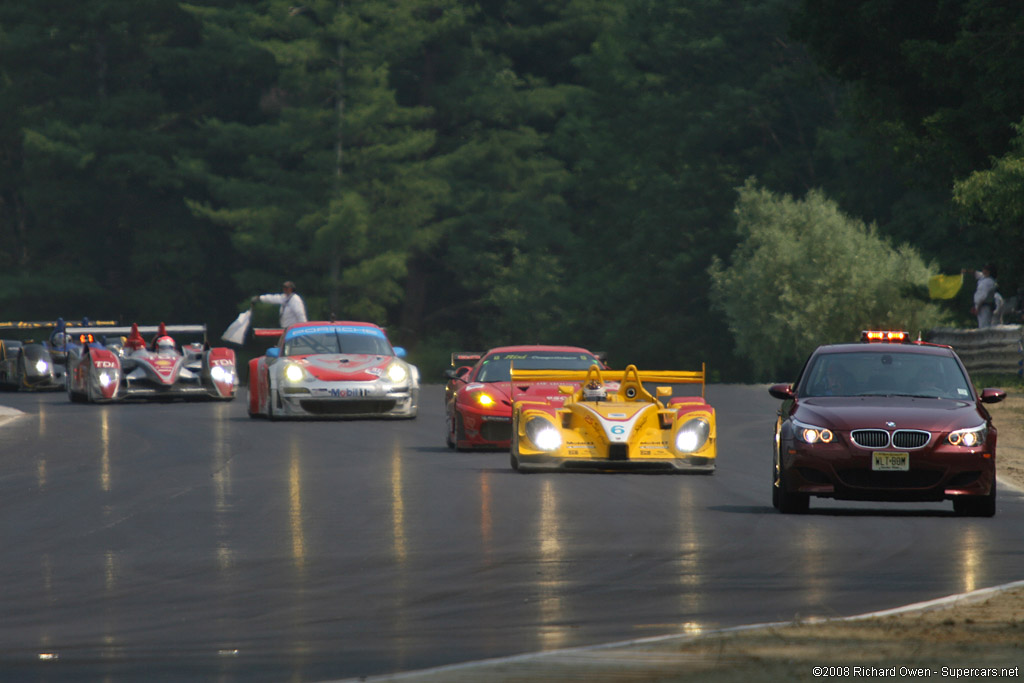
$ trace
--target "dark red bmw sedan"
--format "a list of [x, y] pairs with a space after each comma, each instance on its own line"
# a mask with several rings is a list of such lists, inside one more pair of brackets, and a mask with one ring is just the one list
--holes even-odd
[[1006, 392], [988, 388], [978, 394], [957, 354], [949, 347], [907, 340], [906, 332], [864, 332], [861, 343], [827, 345], [817, 348], [809, 357], [795, 383], [772, 385], [770, 395], [782, 400], [774, 429], [773, 505], [783, 513], [806, 513], [811, 496], [848, 500], [885, 501], [931, 501], [952, 500], [955, 513], [971, 516], [993, 516], [996, 509], [996, 430], [983, 404], [1004, 400]]

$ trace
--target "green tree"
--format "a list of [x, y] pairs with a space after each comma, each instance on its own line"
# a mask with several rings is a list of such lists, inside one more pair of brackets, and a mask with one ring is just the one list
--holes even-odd
[[436, 249], [415, 262], [412, 276], [425, 283], [421, 300], [409, 291], [408, 324], [415, 320], [435, 335], [456, 329], [464, 344], [474, 348], [516, 341], [532, 342], [580, 340], [575, 334], [561, 335], [561, 293], [571, 275], [565, 271], [565, 254], [573, 248], [570, 212], [564, 198], [573, 182], [551, 133], [565, 114], [581, 78], [573, 60], [587, 51], [597, 34], [619, 14], [618, 0], [582, 0], [551, 2], [532, 0], [481, 3], [466, 11], [464, 23], [451, 23], [425, 47], [422, 92], [433, 111], [442, 170], [451, 191], [438, 210], [443, 237]]
[[728, 264], [716, 259], [709, 269], [714, 305], [725, 313], [738, 353], [749, 359], [758, 380], [772, 380], [781, 372], [795, 374], [804, 358], [819, 344], [856, 340], [863, 329], [904, 329], [917, 334], [943, 322], [943, 311], [920, 294], [934, 270], [908, 244], [894, 247], [878, 235], [877, 228], [843, 214], [835, 203], [813, 190], [803, 200], [777, 195], [749, 181], [740, 190], [734, 213], [742, 239]]
[[724, 321], [711, 310], [706, 270], [714, 255], [726, 256], [737, 241], [730, 219], [735, 187], [752, 174], [779, 190], [802, 191], [818, 182], [814, 164], [818, 122], [832, 115], [823, 82], [801, 48], [787, 40], [789, 0], [764, 0], [748, 3], [724, 3], [708, 0], [684, 3], [632, 0], [620, 4], [620, 18], [606, 25], [590, 52], [577, 58], [585, 83], [558, 129], [558, 143], [575, 177], [569, 195], [575, 244], [565, 269], [573, 274], [561, 305], [569, 313], [564, 330], [577, 329], [611, 354], [614, 363], [634, 362], [649, 366], [694, 366], [706, 360], [715, 372], [737, 373]]
[[[862, 170], [841, 189], [837, 184], [821, 183], [849, 209], [876, 218], [886, 233], [902, 240], [914, 240], [926, 254], [939, 259], [947, 268], [979, 263], [1016, 249], [1008, 233], [965, 226], [962, 215], [958, 215], [949, 191], [955, 181], [983, 169], [1009, 152], [1015, 124], [1024, 116], [1024, 95], [1017, 76], [1024, 67], [1024, 44], [1019, 38], [1024, 27], [1024, 6], [999, 0], [947, 0], [938, 3], [897, 0], [803, 0], [795, 18], [794, 36], [805, 43], [822, 67], [846, 84], [845, 128], [853, 144], [832, 149], [851, 152], [846, 158], [833, 157], [834, 171], [860, 163]], [[976, 218], [988, 213], [975, 204], [970, 215]], [[854, 151], [856, 146], [870, 151], [867, 157]]]
[[193, 7], [212, 35], [232, 35], [235, 42], [252, 42], [275, 60], [278, 81], [264, 92], [259, 116], [251, 122], [208, 120], [204, 127], [210, 145], [204, 154], [184, 162], [193, 174], [205, 182], [213, 199], [189, 203], [195, 213], [230, 229], [232, 244], [243, 264], [235, 278], [243, 291], [262, 291], [286, 278], [295, 279], [306, 296], [312, 316], [336, 315], [385, 322], [388, 308], [400, 302], [409, 258], [432, 245], [434, 205], [448, 191], [444, 180], [433, 169], [434, 132], [428, 127], [430, 109], [401, 103], [392, 82], [392, 64], [417, 51], [421, 42], [432, 36], [433, 8], [443, 9], [452, 3], [413, 2], [396, 4], [382, 0], [315, 1], [300, 5], [282, 0], [268, 0], [253, 7], [244, 2], [227, 7]]
[[978, 170], [954, 184], [953, 198], [955, 203], [978, 236], [979, 241], [998, 246], [985, 260], [997, 262], [1000, 267], [999, 278], [1005, 297], [1014, 294], [1012, 288], [1005, 285], [1024, 282], [1024, 236], [1020, 227], [1024, 224], [1024, 123], [1013, 126], [1017, 133], [1007, 154], [993, 160], [990, 167]]
[[181, 200], [183, 190], [200, 191], [178, 172], [175, 158], [196, 144], [197, 120], [210, 115], [226, 117], [243, 105], [246, 79], [256, 72], [253, 65], [230, 71], [205, 48], [198, 23], [173, 0], [146, 0], [129, 4], [93, 0], [79, 3], [0, 3], [0, 94], [5, 106], [0, 144], [3, 149], [0, 176], [0, 233], [11, 249], [1, 257], [0, 300], [9, 314], [49, 317], [59, 315], [123, 316], [133, 319], [206, 319], [224, 310], [216, 293], [232, 288], [221, 261], [228, 245], [224, 233], [192, 217]]

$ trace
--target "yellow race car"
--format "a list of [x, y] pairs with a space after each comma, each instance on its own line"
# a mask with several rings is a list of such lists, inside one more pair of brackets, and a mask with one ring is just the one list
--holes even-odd
[[[715, 411], [704, 399], [705, 371], [639, 371], [632, 364], [623, 371], [602, 370], [595, 364], [585, 371], [511, 370], [511, 386], [526, 393], [524, 387], [534, 382], [565, 383], [557, 388], [563, 402], [537, 400], [535, 394], [513, 402], [511, 467], [520, 472], [551, 470], [588, 471], [715, 472], [717, 439]], [[675, 385], [700, 383], [700, 396], [673, 396]], [[654, 385], [653, 396], [644, 385]]]

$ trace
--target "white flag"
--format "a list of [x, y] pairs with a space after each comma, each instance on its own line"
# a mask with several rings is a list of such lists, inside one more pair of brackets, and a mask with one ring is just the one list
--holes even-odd
[[251, 308], [239, 314], [235, 321], [231, 323], [227, 329], [222, 335], [222, 339], [230, 343], [241, 345], [243, 344], [245, 335], [248, 330], [252, 313]]

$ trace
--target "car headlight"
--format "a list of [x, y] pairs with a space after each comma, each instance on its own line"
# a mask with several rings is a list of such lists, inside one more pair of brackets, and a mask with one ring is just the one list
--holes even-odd
[[299, 365], [294, 364], [290, 364], [285, 368], [284, 375], [287, 380], [291, 382], [299, 382], [304, 379], [305, 373]]
[[402, 364], [396, 362], [390, 365], [387, 370], [387, 376], [392, 382], [397, 384], [406, 381], [408, 373]]
[[695, 452], [704, 446], [708, 439], [710, 434], [710, 425], [707, 420], [700, 418], [693, 418], [684, 423], [676, 433], [675, 442], [677, 450], [681, 452]]
[[793, 424], [796, 437], [798, 440], [808, 444], [825, 443], [830, 443], [834, 438], [833, 432], [827, 428], [820, 427], [793, 420]]
[[555, 451], [562, 445], [562, 437], [560, 431], [549, 420], [539, 417], [533, 417], [528, 420], [525, 426], [525, 433], [530, 442], [539, 449], [545, 451]]
[[35, 369], [39, 374], [43, 374], [47, 373], [49, 367], [47, 361], [43, 359], [39, 359], [35, 364]]
[[953, 445], [969, 447], [975, 447], [985, 442], [988, 430], [987, 425], [984, 424], [977, 427], [952, 431], [947, 438], [948, 442]]
[[485, 408], [489, 408], [495, 405], [496, 403], [495, 399], [489, 394], [484, 392], [479, 392], [475, 397], [476, 402], [481, 406]]
[[101, 387], [106, 388], [117, 381], [116, 374], [113, 370], [102, 370], [98, 376], [98, 380]]
[[221, 383], [233, 382], [233, 373], [224, 367], [219, 365], [210, 369], [211, 378], [216, 382]]

